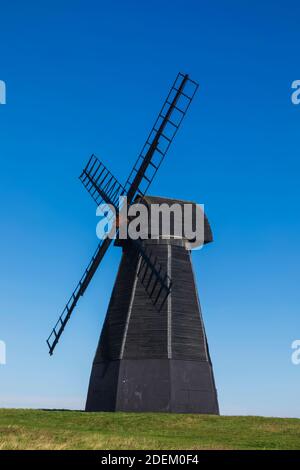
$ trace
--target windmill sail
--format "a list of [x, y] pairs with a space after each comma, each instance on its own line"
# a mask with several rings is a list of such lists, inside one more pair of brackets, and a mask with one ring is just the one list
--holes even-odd
[[132, 201], [136, 193], [144, 196], [148, 190], [172, 142], [198, 88], [198, 84], [189, 78], [187, 74], [179, 73], [176, 78], [154, 124], [130, 174], [125, 184], [128, 200]]
[[82, 172], [79, 178], [98, 206], [104, 201], [108, 204], [112, 205], [116, 208], [118, 207], [120, 195], [121, 196], [125, 194], [125, 189], [117, 180], [101, 161], [100, 162], [96, 156], [92, 155]]
[[60, 337], [64, 330], [66, 325], [69, 320], [74, 309], [80, 297], [83, 295], [100, 263], [109, 247], [112, 241], [108, 236], [100, 242], [91, 260], [79, 282], [73, 292], [63, 311], [51, 332], [47, 340], [50, 355], [52, 355], [54, 349], [58, 342]]
[[[106, 167], [93, 154], [79, 178], [98, 205], [103, 201], [114, 206], [118, 210], [119, 196], [127, 195], [127, 204], [131, 204], [136, 194], [145, 195], [173, 140], [193, 98], [199, 85], [190, 79], [188, 75], [179, 73], [169, 93], [141, 152], [124, 186], [122, 186]], [[160, 309], [171, 290], [171, 280], [150, 252], [137, 241], [132, 244], [138, 252], [142, 260], [137, 274], [154, 305]], [[92, 259], [66, 305], [64, 309], [47, 340], [51, 356], [54, 349], [79, 299], [84, 293], [112, 241], [112, 237], [107, 237], [100, 242]]]

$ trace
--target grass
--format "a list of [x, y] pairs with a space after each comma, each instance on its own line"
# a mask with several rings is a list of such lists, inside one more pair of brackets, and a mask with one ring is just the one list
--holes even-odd
[[145, 414], [115, 413], [87, 413], [75, 411], [53, 411], [10, 409], [0, 409], [0, 449], [102, 449], [106, 450], [129, 449], [150, 449], [155, 450], [186, 449], [190, 450], [213, 449], [300, 449], [300, 419], [267, 418], [259, 417], [224, 416], [160, 414], [149, 413]]

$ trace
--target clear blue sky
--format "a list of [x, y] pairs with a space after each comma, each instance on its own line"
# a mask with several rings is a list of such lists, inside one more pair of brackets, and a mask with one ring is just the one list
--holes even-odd
[[193, 255], [222, 414], [255, 414], [300, 417], [300, 366], [291, 365], [291, 341], [300, 338], [299, 155], [300, 106], [291, 105], [291, 81], [300, 79], [299, 58], [300, 29], [299, 2], [293, 1], [149, 1], [119, 0], [110, 2], [86, 0], [2, 2], [0, 39], [1, 49], [0, 78], [7, 83], [7, 104], [0, 107], [0, 202], [1, 206], [0, 285], [0, 339], [7, 343], [7, 366], [0, 366], [0, 406], [31, 407], [83, 408], [92, 361], [117, 269], [120, 253], [117, 248], [111, 249], [76, 311], [53, 358], [48, 356], [45, 340], [97, 244], [95, 205], [76, 177], [92, 152], [96, 153], [119, 179], [124, 181], [143, 143], [170, 85], [178, 71], [187, 72], [200, 83], [200, 89], [187, 117], [151, 189], [152, 194], [204, 202], [216, 241]]

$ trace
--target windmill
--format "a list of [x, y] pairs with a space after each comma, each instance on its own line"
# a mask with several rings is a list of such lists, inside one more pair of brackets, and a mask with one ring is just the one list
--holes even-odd
[[[165, 411], [174, 412], [219, 413], [217, 394], [192, 264], [188, 241], [184, 236], [180, 239], [173, 237], [171, 231], [168, 237], [144, 240], [116, 240], [115, 245], [122, 247], [122, 257], [93, 363], [86, 405], [86, 411]], [[183, 205], [185, 201], [148, 196], [148, 190], [175, 136], [199, 85], [186, 74], [179, 73], [174, 82], [145, 143], [124, 185], [120, 183], [96, 156], [92, 155], [80, 176], [81, 181], [96, 203], [105, 202], [115, 208], [117, 233], [119, 228], [119, 198], [126, 195], [128, 207], [138, 200], [147, 206], [162, 202], [170, 206], [175, 202]], [[98, 267], [112, 242], [112, 238], [107, 235], [100, 242], [91, 260], [47, 340], [51, 356], [80, 298], [85, 292]], [[212, 232], [205, 216], [204, 244], [212, 241]]]

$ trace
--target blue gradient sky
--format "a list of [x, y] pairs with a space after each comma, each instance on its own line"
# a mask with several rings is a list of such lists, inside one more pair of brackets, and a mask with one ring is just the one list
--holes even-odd
[[7, 104], [0, 107], [0, 202], [1, 206], [0, 285], [0, 339], [7, 343], [7, 366], [0, 366], [0, 406], [29, 407], [83, 408], [91, 365], [121, 253], [117, 248], [111, 249], [74, 315], [54, 356], [48, 356], [45, 340], [97, 245], [95, 206], [77, 178], [90, 153], [95, 152], [119, 179], [124, 181], [147, 135], [171, 83], [179, 70], [188, 73], [200, 83], [200, 89], [187, 117], [151, 189], [152, 194], [204, 202], [213, 229], [215, 242], [193, 256], [203, 311], [214, 367], [222, 414], [255, 414], [299, 417], [300, 368], [291, 364], [291, 342], [300, 338], [299, 161], [300, 106], [291, 105], [291, 82], [299, 78], [300, 2], [292, 1], [137, 1], [41, 1], [2, 2], [0, 38], [1, 57], [0, 78], [7, 82]]

